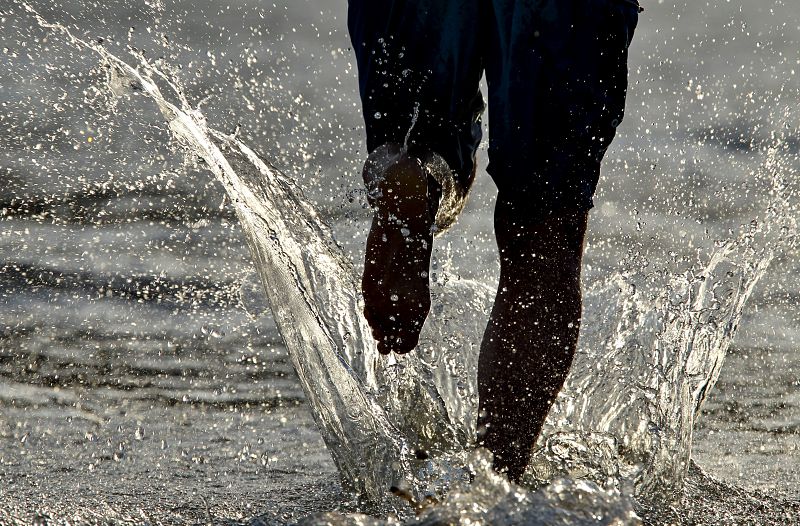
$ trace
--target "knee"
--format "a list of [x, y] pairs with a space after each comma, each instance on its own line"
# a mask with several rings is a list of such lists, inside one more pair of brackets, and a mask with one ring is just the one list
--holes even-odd
[[544, 212], [535, 209], [528, 203], [500, 194], [497, 199], [494, 213], [495, 227], [499, 234], [507, 232], [512, 235], [530, 237], [542, 234], [546, 234], [564, 243], [573, 242], [583, 242], [588, 220], [588, 208], [566, 208], [549, 212]]
[[522, 207], [499, 198], [495, 210], [495, 230], [501, 261], [504, 265], [513, 267], [523, 265], [519, 270], [538, 269], [566, 277], [574, 275], [579, 271], [588, 219], [588, 210], [567, 210], [540, 217], [532, 215]]

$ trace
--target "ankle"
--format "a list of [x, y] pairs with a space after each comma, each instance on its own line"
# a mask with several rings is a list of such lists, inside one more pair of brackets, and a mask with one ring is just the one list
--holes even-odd
[[433, 224], [438, 207], [440, 191], [434, 180], [430, 178], [421, 159], [395, 143], [387, 143], [372, 152], [365, 163], [362, 175], [367, 191], [367, 197], [370, 204], [378, 213], [395, 219], [402, 223], [412, 223], [419, 226], [423, 220], [430, 228]]

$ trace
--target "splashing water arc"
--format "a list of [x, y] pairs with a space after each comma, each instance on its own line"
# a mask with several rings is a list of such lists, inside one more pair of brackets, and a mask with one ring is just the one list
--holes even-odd
[[[404, 466], [403, 444], [396, 438], [397, 433], [384, 411], [367, 390], [377, 386], [375, 362], [369, 359], [357, 361], [356, 346], [369, 341], [362, 317], [336, 318], [338, 313], [360, 312], [351, 273], [346, 262], [336, 249], [314, 211], [296, 194], [284, 176], [262, 161], [248, 148], [237, 140], [207, 128], [200, 114], [190, 109], [185, 102], [182, 109], [166, 101], [153, 81], [110, 56], [105, 55], [113, 76], [138, 81], [146, 93], [156, 101], [175, 135], [192, 153], [201, 155], [228, 192], [245, 232], [276, 320], [306, 394], [315, 410], [314, 415], [343, 479], [371, 503], [380, 503], [384, 497], [378, 492], [391, 480], [401, 478], [408, 468]], [[321, 302], [348, 308], [320, 310]], [[364, 352], [362, 356], [376, 356], [376, 352]], [[348, 455], [347, 451], [358, 451], [359, 455]]]
[[[163, 73], [141, 60], [139, 71], [97, 45], [76, 38], [63, 26], [46, 22], [32, 8], [28, 7], [42, 26], [63, 33], [75, 44], [95, 51], [102, 57], [107, 74], [106, 85], [118, 96], [134, 89], [152, 98], [167, 121], [170, 131], [189, 154], [200, 157], [224, 186], [239, 217], [278, 326], [322, 434], [346, 486], [380, 511], [388, 499], [386, 488], [400, 481], [413, 479], [408, 444], [459, 443], [458, 433], [450, 424], [443, 401], [434, 388], [432, 376], [412, 359], [406, 364], [404, 376], [384, 371], [363, 317], [352, 268], [319, 216], [284, 175], [261, 159], [239, 140], [209, 128], [201, 112], [192, 108], [179, 89]], [[403, 410], [402, 400], [413, 397], [423, 419]], [[178, 101], [175, 105], [166, 99], [156, 83], [156, 78], [166, 84]], [[378, 400], [380, 395], [387, 409], [399, 409], [391, 417]], [[412, 375], [421, 381], [410, 385], [406, 379]], [[379, 396], [378, 387], [385, 387]]]
[[[436, 297], [441, 309], [426, 326], [418, 352], [391, 365], [379, 357], [363, 315], [353, 269], [324, 222], [291, 181], [235, 137], [215, 131], [183, 95], [176, 82], [140, 57], [135, 68], [98, 45], [76, 38], [65, 27], [45, 21], [28, 4], [23, 4], [40, 25], [101, 56], [107, 73], [106, 85], [118, 95], [134, 89], [155, 101], [170, 130], [190, 157], [200, 157], [224, 186], [242, 226], [273, 313], [317, 423], [345, 485], [381, 513], [396, 505], [386, 489], [404, 481], [417, 496], [448, 489], [460, 476], [456, 467], [465, 463], [474, 431], [476, 346], [471, 344], [481, 322], [492, 298], [486, 286], [465, 280], [446, 286]], [[564, 475], [589, 478], [601, 483], [611, 478], [636, 482], [636, 496], [644, 500], [672, 499], [680, 490], [689, 465], [693, 430], [701, 405], [714, 385], [749, 297], [778, 251], [794, 246], [796, 230], [777, 149], [761, 174], [774, 191], [769, 216], [734, 240], [721, 243], [703, 266], [672, 277], [661, 294], [650, 298], [637, 289], [638, 275], [618, 273], [588, 288], [580, 349], [565, 388], [551, 412], [529, 472], [534, 478], [548, 480]], [[414, 461], [414, 449], [427, 449], [443, 460], [441, 464]], [[480, 459], [482, 479], [491, 487], [501, 488]], [[514, 490], [504, 486], [491, 498], [503, 500]], [[628, 506], [614, 511], [628, 517]]]

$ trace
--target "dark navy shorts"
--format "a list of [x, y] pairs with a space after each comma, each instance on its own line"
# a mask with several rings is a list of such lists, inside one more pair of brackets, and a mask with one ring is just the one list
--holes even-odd
[[623, 117], [627, 84], [627, 53], [640, 12], [636, 0], [349, 0], [348, 24], [358, 66], [360, 91], [370, 153], [386, 142], [407, 143], [412, 147], [434, 151], [444, 157], [464, 187], [471, 185], [485, 104], [478, 85], [484, 71], [488, 82], [489, 120], [489, 171], [499, 190], [499, 199], [532, 216], [591, 207], [603, 157]]

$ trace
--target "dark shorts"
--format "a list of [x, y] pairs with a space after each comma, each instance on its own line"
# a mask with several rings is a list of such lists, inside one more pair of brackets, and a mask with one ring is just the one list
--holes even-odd
[[394, 142], [435, 151], [446, 160], [462, 185], [471, 185], [476, 151], [481, 138], [480, 118], [485, 108], [478, 84], [485, 71], [489, 93], [489, 171], [499, 190], [499, 198], [536, 217], [558, 211], [591, 208], [603, 156], [623, 117], [627, 84], [627, 53], [639, 15], [636, 0], [349, 0], [349, 29], [358, 64], [360, 91], [370, 153], [384, 143]]

